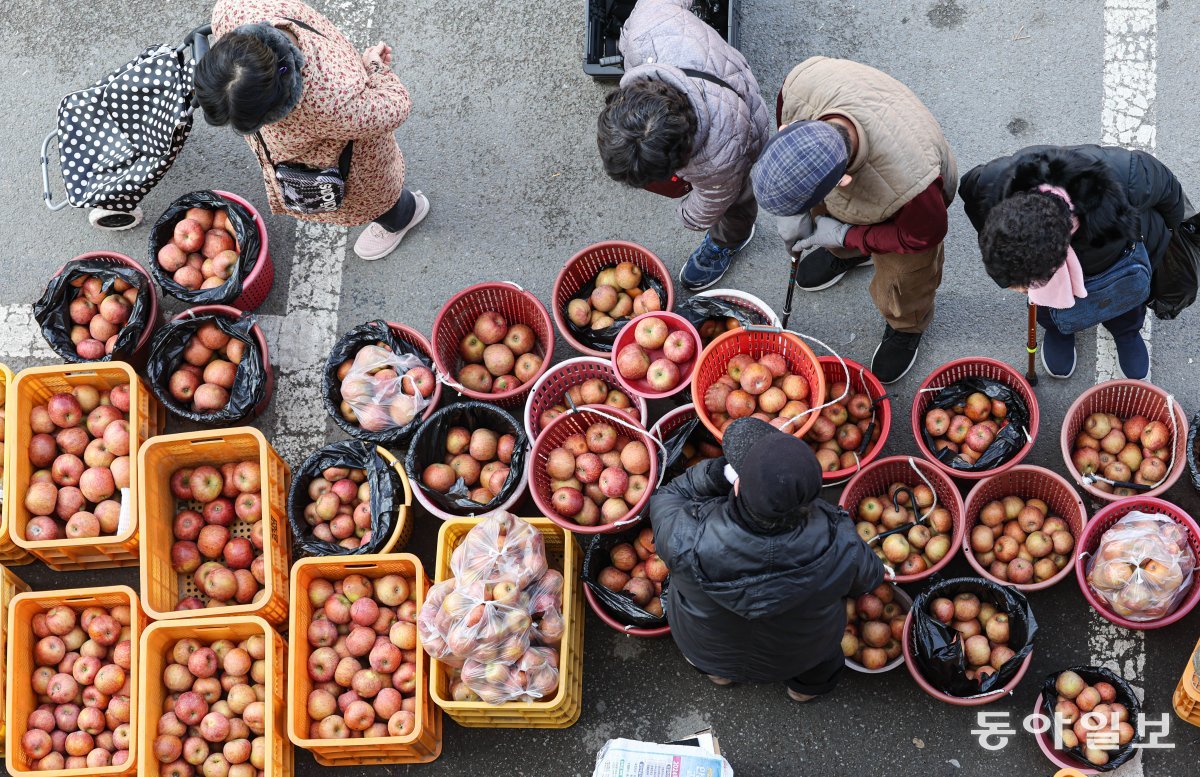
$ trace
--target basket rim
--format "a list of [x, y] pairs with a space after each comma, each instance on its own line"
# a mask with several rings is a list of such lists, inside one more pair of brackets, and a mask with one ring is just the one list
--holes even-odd
[[631, 626], [623, 624], [610, 614], [592, 591], [590, 587], [581, 581], [584, 597], [593, 613], [603, 622], [612, 629], [629, 637], [650, 638], [657, 638], [670, 634], [670, 624], [652, 628]]
[[[709, 417], [709, 413], [704, 407], [703, 398], [700, 394], [699, 384], [695, 377], [717, 348], [729, 340], [749, 336], [752, 330], [740, 327], [721, 334], [712, 340], [698, 356], [691, 385], [691, 398], [701, 422], [720, 444], [723, 439], [723, 433], [716, 428]], [[813, 406], [825, 403], [827, 390], [824, 373], [816, 355], [800, 336], [789, 330], [772, 327], [781, 336], [792, 341], [812, 363], [816, 377], [816, 386], [810, 385], [810, 397], [821, 397], [820, 403], [814, 402]], [[792, 434], [800, 438], [804, 436], [815, 422], [819, 414], [811, 411], [808, 417]]]
[[[579, 408], [573, 413], [566, 413], [555, 418], [531, 446], [526, 471], [529, 490], [535, 504], [546, 518], [564, 530], [577, 534], [586, 535], [615, 533], [632, 528], [640, 523], [656, 487], [658, 468], [658, 455], [649, 456], [650, 468], [646, 476], [650, 484], [637, 504], [631, 506], [624, 521], [593, 526], [582, 526], [558, 515], [551, 505], [543, 499], [534, 484], [533, 469], [537, 462], [537, 454], [547, 447], [550, 432], [576, 414], [599, 415], [609, 420], [616, 416], [604, 406], [586, 405]], [[654, 450], [656, 443], [650, 432], [643, 427], [638, 430], [648, 450]], [[632, 423], [634, 419], [620, 419]]]
[[531, 380], [504, 392], [487, 393], [475, 391], [462, 386], [452, 379], [453, 367], [443, 363], [439, 348], [432, 346], [430, 354], [438, 372], [438, 383], [446, 382], [462, 395], [477, 400], [497, 403], [517, 398], [529, 391], [533, 383], [547, 371], [553, 360], [555, 327], [546, 308], [534, 294], [512, 281], [485, 281], [468, 286], [451, 296], [436, 314], [432, 329], [431, 344], [437, 342], [439, 333], [451, 309], [464, 299], [481, 291], [494, 290], [514, 291], [532, 303], [537, 315], [541, 318], [547, 333], [546, 341], [538, 340], [545, 351], [539, 371]]
[[904, 663], [910, 675], [922, 690], [937, 700], [956, 706], [982, 706], [1010, 696], [1027, 672], [1032, 662], [1034, 651], [1031, 649], [1010, 681], [1000, 689], [996, 689], [983, 696], [975, 697], [957, 697], [943, 692], [935, 688], [921, 675], [914, 659], [910, 636], [913, 626], [912, 610], [906, 617], [902, 640], [902, 653], [905, 659]]
[[[549, 368], [533, 383], [523, 409], [522, 420], [527, 438], [531, 445], [541, 433], [540, 429], [535, 433], [532, 427], [532, 415], [534, 398], [546, 383], [563, 368], [583, 364], [605, 367], [612, 369], [611, 363], [605, 358], [594, 356], [575, 356], [556, 363]], [[648, 407], [645, 398], [635, 394], [630, 398], [639, 409], [639, 421], [642, 426], [646, 426], [648, 419]]]
[[1039, 583], [1016, 584], [996, 578], [978, 561], [970, 544], [970, 531], [978, 522], [978, 513], [982, 508], [981, 492], [996, 478], [1021, 473], [1031, 474], [1048, 479], [1071, 496], [1080, 516], [1080, 531], [1074, 534], [1076, 545], [1073, 556], [1077, 554], [1080, 541], [1089, 521], [1086, 506], [1068, 480], [1051, 470], [1034, 465], [1020, 464], [1006, 471], [978, 481], [971, 489], [964, 501], [962, 550], [967, 561], [980, 576], [999, 585], [1010, 586], [1025, 593], [1048, 589], [1068, 577], [1074, 565], [1074, 559], [1050, 578]]
[[[1040, 425], [1040, 410], [1036, 394], [1026, 378], [1009, 364], [990, 357], [975, 356], [955, 359], [940, 365], [924, 379], [918, 388], [911, 409], [911, 428], [918, 448], [923, 458], [951, 477], [966, 480], [979, 480], [1004, 472], [1021, 463], [1032, 450], [1037, 438]], [[958, 470], [948, 466], [936, 458], [925, 443], [922, 432], [926, 407], [922, 399], [925, 391], [931, 388], [943, 388], [932, 386], [933, 381], [952, 369], [972, 365], [987, 365], [998, 369], [1013, 379], [1012, 386], [1029, 399], [1030, 419], [1026, 443], [1010, 460], [996, 468], [974, 472]]]
[[[891, 671], [905, 662], [906, 658], [903, 651], [897, 657], [878, 669], [869, 669], [849, 657], [845, 657], [845, 666], [854, 671], [868, 675], [883, 674]], [[906, 618], [913, 605], [913, 597], [905, 591], [894, 581], [885, 581], [885, 584], [889, 584], [893, 590], [895, 596], [904, 602]]]
[[[665, 310], [647, 312], [634, 317], [624, 325], [614, 341], [614, 346], [609, 355], [609, 362], [620, 386], [628, 393], [647, 399], [664, 399], [688, 390], [698, 367], [703, 349], [703, 344], [695, 327], [684, 316]], [[688, 368], [685, 373], [680, 369], [680, 383], [674, 388], [666, 392], [650, 391], [637, 388], [621, 374], [616, 363], [619, 352], [617, 345], [622, 342], [626, 332], [634, 332], [637, 323], [650, 318], [665, 320], [669, 328], [674, 325], [670, 332], [681, 331], [685, 332], [693, 342], [694, 356], [687, 364]]]
[[[954, 498], [953, 506], [949, 508], [954, 528], [950, 541], [950, 548], [941, 560], [924, 571], [914, 575], [903, 575], [897, 574], [888, 582], [897, 583], [915, 583], [925, 580], [946, 567], [960, 548], [965, 531], [964, 502], [956, 483], [943, 472], [933, 467], [929, 461], [915, 456], [905, 455], [896, 455], [877, 459], [864, 467], [847, 482], [837, 504], [847, 512], [851, 512], [846, 500], [861, 480], [879, 469], [896, 464], [931, 468], [925, 474], [930, 475], [932, 480], [943, 479], [943, 485], [947, 486]], [[850, 519], [856, 523], [852, 512]]]
[[[66, 262], [55, 272], [54, 277], [61, 275], [69, 265], [75, 262], [93, 259], [112, 259], [132, 268], [145, 277], [148, 282], [146, 288], [150, 291], [151, 303], [147, 325], [134, 349], [135, 353], [140, 352], [148, 343], [158, 323], [160, 306], [158, 288], [148, 270], [130, 257], [117, 251], [101, 250], [94, 250], [77, 255]], [[69, 356], [59, 353], [55, 348], [50, 348], [65, 359]], [[92, 362], [82, 361], [76, 362], [86, 364]]]
[[694, 403], [688, 403], [674, 408], [661, 416], [648, 430], [650, 434], [660, 441], [662, 441], [662, 434], [661, 430], [666, 423], [686, 414], [691, 414], [698, 417]]
[[1126, 498], [1109, 504], [1097, 511], [1085, 527], [1083, 534], [1078, 540], [1074, 566], [1076, 580], [1088, 604], [1097, 614], [1116, 625], [1132, 630], [1151, 631], [1173, 624], [1188, 615], [1200, 600], [1200, 580], [1196, 580], [1197, 573], [1194, 569], [1190, 591], [1173, 612], [1161, 618], [1149, 621], [1132, 621], [1113, 612], [1093, 593], [1087, 579], [1087, 561], [1084, 555], [1091, 556], [1091, 552], [1083, 550], [1095, 535], [1108, 529], [1104, 525], [1115, 512], [1133, 510], [1141, 507], [1152, 508], [1152, 513], [1178, 518], [1194, 539], [1200, 542], [1200, 527], [1186, 510], [1166, 500], [1156, 497], [1139, 496]]
[[707, 289], [696, 293], [692, 296], [711, 298], [725, 298], [738, 299], [748, 303], [766, 315], [769, 320], [769, 326], [778, 327], [782, 326], [781, 320], [770, 305], [757, 296], [742, 290], [731, 288], [720, 288], [716, 289]]
[[[1060, 432], [1060, 449], [1066, 468], [1072, 479], [1092, 497], [1099, 501], [1112, 504], [1128, 498], [1136, 499], [1161, 496], [1176, 484], [1187, 467], [1187, 433], [1189, 422], [1186, 413], [1178, 399], [1171, 393], [1151, 383], [1126, 379], [1114, 379], [1093, 386], [1086, 390], [1073, 402], [1065, 413]], [[1069, 421], [1081, 413], [1084, 403], [1105, 392], [1123, 388], [1140, 389], [1157, 395], [1165, 402], [1169, 400], [1173, 404], [1180, 431], [1175, 435], [1174, 448], [1175, 465], [1160, 485], [1134, 497], [1122, 497], [1102, 491], [1091, 484], [1082, 482], [1083, 477], [1073, 463], [1071, 454], [1073, 442], [1068, 433]]]
[[565, 262], [556, 275], [551, 294], [551, 311], [557, 331], [573, 349], [582, 354], [599, 358], [607, 358], [610, 352], [588, 347], [579, 342], [570, 331], [569, 325], [562, 311], [568, 300], [561, 298], [565, 293], [563, 289], [568, 271], [584, 258], [601, 249], [620, 248], [643, 253], [649, 263], [655, 267], [661, 277], [666, 295], [663, 305], [664, 310], [669, 310], [673, 307], [674, 295], [670, 272], [663, 261], [653, 252], [640, 244], [631, 241], [617, 240], [607, 240], [591, 244], [579, 250]]
[[823, 486], [832, 486], [847, 483], [852, 476], [879, 457], [883, 453], [892, 425], [892, 399], [884, 385], [870, 369], [861, 363], [842, 355], [840, 363], [838, 356], [824, 355], [817, 357], [818, 364], [823, 368], [828, 364], [840, 366], [843, 361], [849, 372], [859, 371], [863, 381], [873, 394], [876, 390], [885, 401], [880, 403], [880, 433], [878, 441], [866, 452], [856, 468], [848, 468], [822, 473]]
[[[1054, 749], [1047, 732], [1040, 731], [1034, 733], [1034, 737], [1041, 752], [1050, 762], [1060, 769], [1064, 770], [1069, 769], [1084, 775], [1099, 775], [1099, 771], [1093, 768], [1086, 767], [1081, 764], [1068, 760], [1065, 753]], [[1040, 692], [1034, 701], [1034, 715], [1041, 714], [1042, 710], [1042, 700]]]

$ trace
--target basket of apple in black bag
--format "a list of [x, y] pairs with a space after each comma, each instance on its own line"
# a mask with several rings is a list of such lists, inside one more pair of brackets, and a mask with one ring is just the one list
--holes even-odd
[[1040, 745], [1056, 752], [1063, 760], [1076, 763], [1080, 768], [1105, 772], [1115, 770], [1135, 757], [1141, 708], [1137, 695], [1124, 679], [1105, 667], [1081, 666], [1046, 675], [1040, 693], [1040, 710], [1051, 722], [1048, 732], [1038, 735]]

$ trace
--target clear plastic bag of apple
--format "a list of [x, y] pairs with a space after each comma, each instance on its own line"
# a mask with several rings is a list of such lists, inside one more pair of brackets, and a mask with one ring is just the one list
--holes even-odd
[[493, 584], [507, 580], [513, 581], [522, 589], [541, 579], [548, 569], [543, 536], [528, 523], [506, 512], [497, 511], [472, 528], [453, 552], [451, 558], [451, 570], [461, 586], [471, 583]]
[[1140, 622], [1158, 620], [1172, 613], [1189, 593], [1197, 560], [1190, 546], [1187, 529], [1163, 515], [1132, 512], [1122, 518], [1102, 535], [1099, 546], [1087, 562], [1087, 578], [1090, 588], [1116, 614], [1129, 620]]
[[414, 372], [419, 369], [429, 369], [413, 354], [398, 354], [384, 346], [368, 345], [358, 351], [341, 382], [340, 390], [343, 399], [350, 407], [360, 425], [369, 431], [384, 431], [403, 428], [422, 415], [429, 403], [418, 386]]
[[461, 671], [461, 680], [469, 690], [486, 703], [495, 705], [515, 701], [536, 702], [551, 699], [557, 693], [559, 676], [558, 663], [558, 652], [550, 648], [534, 646], [527, 649], [514, 664], [506, 664], [494, 662], [488, 663], [472, 660], [466, 661]]

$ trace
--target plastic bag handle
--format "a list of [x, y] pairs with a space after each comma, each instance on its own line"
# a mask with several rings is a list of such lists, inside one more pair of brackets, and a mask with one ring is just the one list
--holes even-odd
[[[631, 423], [593, 405], [593, 406], [578, 407], [569, 396], [565, 396], [568, 406], [567, 414], [586, 412], [594, 413], [602, 416], [637, 433], [639, 437], [644, 436], [650, 439], [661, 451], [665, 460], [667, 453], [665, 444], [647, 431]], [[658, 468], [656, 488], [660, 486], [665, 476], [667, 467]], [[631, 520], [623, 522], [619, 521], [613, 525], [622, 525], [635, 521]]]
[[810, 341], [818, 345], [837, 359], [846, 376], [845, 384], [846, 388], [842, 395], [835, 399], [831, 399], [824, 404], [813, 407], [790, 418], [780, 429], [784, 430], [798, 419], [836, 404], [849, 394], [850, 381], [851, 377], [850, 370], [843, 357], [823, 341], [809, 335], [794, 331], [775, 327], [765, 327], [751, 326], [745, 328], [757, 331], [765, 331], [777, 333], [788, 333]]

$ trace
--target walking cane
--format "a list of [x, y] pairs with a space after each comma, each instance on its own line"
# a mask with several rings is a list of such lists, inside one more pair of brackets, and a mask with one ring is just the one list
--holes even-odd
[[787, 330], [792, 307], [795, 287], [795, 277], [798, 266], [798, 258], [793, 254], [791, 258], [788, 280], [788, 284], [782, 320], [782, 329]]
[[1037, 340], [1037, 305], [1030, 302], [1028, 305], [1028, 334], [1027, 345], [1028, 361], [1026, 377], [1031, 386], [1037, 386], [1038, 379], [1035, 367], [1035, 357], [1038, 349]]

